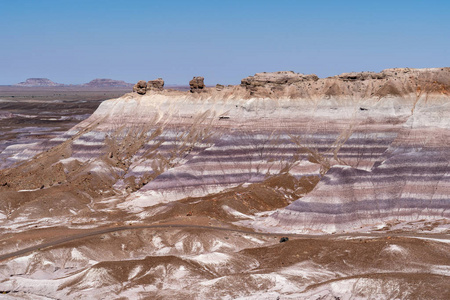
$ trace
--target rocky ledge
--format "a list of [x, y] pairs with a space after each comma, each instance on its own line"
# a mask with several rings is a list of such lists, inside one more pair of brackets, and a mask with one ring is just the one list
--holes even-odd
[[[241, 84], [234, 86], [226, 86], [218, 84], [214, 87], [206, 87], [204, 83], [204, 77], [195, 77], [189, 82], [190, 92], [195, 94], [199, 97], [205, 97], [216, 96], [220, 98], [224, 96], [248, 99], [253, 98], [268, 98], [275, 99], [286, 98], [297, 99], [301, 98], [305, 99], [334, 98], [349, 98], [359, 99], [391, 97], [418, 97], [424, 94], [450, 94], [450, 68], [435, 68], [423, 69], [395, 68], [384, 70], [380, 72], [351, 72], [325, 78], [320, 78], [314, 74], [306, 75], [289, 71], [256, 73], [241, 80]], [[141, 94], [149, 90], [162, 91], [162, 87], [158, 88], [147, 88], [150, 82], [141, 81], [135, 85], [134, 91]], [[176, 94], [180, 91], [165, 91], [166, 94]]]

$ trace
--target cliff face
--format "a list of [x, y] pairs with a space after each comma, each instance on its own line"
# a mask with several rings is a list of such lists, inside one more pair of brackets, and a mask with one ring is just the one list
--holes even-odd
[[[240, 99], [263, 98], [278, 100], [279, 99], [289, 99], [320, 100], [340, 99], [344, 101], [352, 99], [356, 101], [369, 98], [380, 99], [388, 97], [411, 98], [417, 99], [425, 95], [450, 95], [450, 68], [411, 69], [407, 68], [385, 69], [379, 73], [371, 72], [358, 72], [346, 73], [326, 78], [319, 78], [314, 74], [306, 75], [287, 71], [268, 73], [259, 73], [242, 79], [240, 85], [234, 86], [224, 86], [219, 84], [215, 87], [205, 87], [202, 77], [196, 77], [190, 81], [191, 92], [198, 91], [191, 97], [202, 99], [211, 98], [224, 99]], [[183, 95], [180, 91], [166, 90], [163, 94], [175, 96]]]
[[346, 73], [332, 77], [320, 79], [315, 75], [305, 75], [292, 72], [258, 73], [243, 79], [240, 85], [250, 91], [251, 96], [285, 97], [296, 98], [348, 97], [367, 98], [373, 97], [381, 98], [391, 96], [411, 96], [411, 94], [418, 94], [426, 92], [450, 94], [450, 68], [418, 69], [399, 68], [397, 69], [387, 69], [377, 73], [374, 72]]

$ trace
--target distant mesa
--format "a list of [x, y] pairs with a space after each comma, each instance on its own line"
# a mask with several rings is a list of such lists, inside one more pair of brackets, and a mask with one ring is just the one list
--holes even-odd
[[29, 78], [25, 81], [14, 85], [20, 87], [72, 87], [95, 88], [132, 88], [133, 84], [125, 82], [125, 81], [109, 79], [95, 79], [87, 83], [77, 85], [56, 83], [52, 81], [47, 78]]
[[94, 87], [98, 88], [103, 87], [107, 88], [114, 87], [120, 87], [129, 88], [133, 87], [133, 84], [125, 82], [125, 81], [109, 79], [95, 79], [87, 83], [82, 85], [82, 86], [87, 87]]
[[49, 87], [64, 86], [64, 84], [56, 83], [52, 81], [47, 78], [29, 78], [24, 82], [17, 83], [16, 86], [31, 87]]

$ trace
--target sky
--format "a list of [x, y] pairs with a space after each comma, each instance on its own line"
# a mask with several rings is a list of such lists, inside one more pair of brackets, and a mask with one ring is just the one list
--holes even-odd
[[166, 83], [186, 85], [193, 76], [204, 76], [206, 84], [239, 84], [241, 79], [255, 73], [288, 70], [325, 77], [353, 71], [375, 71], [395, 67], [450, 67], [450, 1], [416, 0], [313, 1], [291, 0], [190, 1], [160, 0], [156, 1], [82, 0], [0, 0], [0, 85], [16, 84], [30, 77], [44, 77], [60, 83], [77, 84], [88, 82], [95, 78], [109, 78], [134, 82], [162, 77]]

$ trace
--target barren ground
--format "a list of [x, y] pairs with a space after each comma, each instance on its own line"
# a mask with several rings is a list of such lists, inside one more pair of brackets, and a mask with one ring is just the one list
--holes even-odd
[[[420, 125], [421, 118], [411, 118], [411, 107], [402, 108], [402, 102], [393, 102], [398, 106], [380, 109], [358, 104], [351, 118], [360, 120], [338, 150], [336, 144], [346, 126], [342, 121], [347, 110], [333, 103], [316, 119], [319, 109], [289, 117], [290, 107], [270, 119], [280, 107], [272, 108], [272, 102], [245, 100], [220, 105], [181, 97], [187, 104], [176, 111], [169, 97], [128, 95], [118, 100], [110, 100], [96, 115], [88, 119], [103, 100], [120, 97], [125, 91], [120, 90], [22, 89], [0, 86], [0, 156], [2, 167], [0, 180], [0, 299], [333, 299], [450, 299], [450, 223], [445, 216], [448, 163], [440, 154], [447, 153], [448, 133], [446, 121], [439, 131], [414, 130], [413, 125], [404, 126], [409, 118]], [[401, 164], [400, 158], [422, 167], [429, 161], [422, 158], [418, 164], [411, 157], [430, 155], [430, 171], [411, 167], [395, 170], [401, 177], [412, 178], [428, 172], [439, 176], [432, 187], [422, 179], [391, 188], [413, 195], [432, 195], [422, 203], [437, 203], [402, 219], [405, 207], [397, 207], [386, 213], [380, 208], [382, 201], [377, 202], [377, 214], [362, 215], [367, 207], [352, 212], [344, 205], [337, 214], [330, 213], [333, 203], [319, 203], [316, 209], [313, 200], [343, 198], [353, 204], [366, 191], [375, 197], [392, 187], [383, 181], [377, 190], [375, 179], [368, 184], [357, 182], [372, 168]], [[139, 108], [124, 120], [119, 118], [132, 104]], [[394, 111], [392, 118], [376, 118], [376, 112]], [[147, 131], [135, 131], [136, 125], [143, 120]], [[299, 230], [298, 219], [303, 221], [308, 233]], [[296, 129], [305, 131], [309, 135], [293, 136]], [[260, 116], [258, 109], [273, 111], [266, 116]], [[322, 148], [335, 149], [335, 153], [322, 154]], [[418, 106], [417, 110], [427, 116], [428, 110]], [[191, 114], [190, 109], [196, 104], [200, 109]], [[354, 219], [355, 215], [365, 219], [364, 223]], [[434, 136], [423, 143], [423, 136]], [[148, 109], [149, 102], [157, 108]], [[438, 111], [447, 109], [444, 103]], [[148, 168], [152, 173], [140, 172]], [[332, 227], [340, 222], [345, 225]]]

